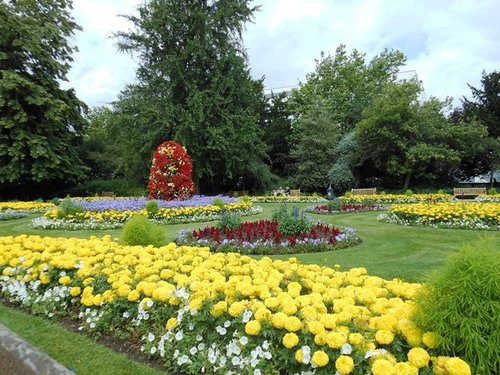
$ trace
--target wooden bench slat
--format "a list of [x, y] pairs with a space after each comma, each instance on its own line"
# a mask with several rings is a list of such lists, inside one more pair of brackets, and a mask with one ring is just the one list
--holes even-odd
[[454, 188], [454, 196], [475, 196], [483, 194], [486, 194], [486, 188], [482, 187], [483, 188]]
[[376, 188], [364, 188], [362, 189], [351, 189], [351, 194], [354, 195], [375, 195], [376, 193]]

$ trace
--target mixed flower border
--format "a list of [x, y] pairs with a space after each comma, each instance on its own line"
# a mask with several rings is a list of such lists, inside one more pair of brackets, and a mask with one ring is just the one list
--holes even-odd
[[162, 225], [198, 222], [218, 220], [223, 212], [230, 212], [239, 216], [244, 216], [253, 215], [262, 212], [262, 208], [258, 206], [253, 206], [252, 202], [237, 202], [223, 205], [225, 206], [215, 205], [170, 208], [160, 208], [158, 212], [154, 214], [149, 214], [145, 209], [139, 210], [130, 210], [120, 211], [116, 210], [98, 211], [86, 211], [70, 215], [63, 219], [57, 219], [57, 210], [53, 210], [47, 211], [43, 217], [32, 219], [31, 226], [38, 229], [90, 230], [115, 229], [123, 227], [128, 220], [136, 215], [140, 215], [148, 217], [152, 221]]
[[358, 204], [354, 204], [342, 203], [339, 210], [332, 209], [329, 205], [311, 205], [306, 208], [306, 212], [323, 215], [334, 215], [352, 213], [372, 211], [380, 211], [386, 209], [380, 205]]
[[275, 196], [272, 195], [268, 196], [249, 196], [248, 198], [251, 202], [256, 203], [318, 203], [327, 202], [326, 198], [319, 196], [308, 196], [304, 195], [298, 196], [284, 196], [286, 195], [279, 196]]
[[311, 225], [309, 231], [294, 235], [283, 235], [279, 230], [278, 222], [274, 220], [260, 220], [258, 221], [242, 223], [239, 227], [231, 229], [230, 228], [206, 227], [198, 229], [185, 229], [178, 232], [175, 242], [179, 245], [194, 246], [208, 246], [213, 252], [235, 252], [243, 254], [262, 255], [313, 253], [329, 251], [351, 247], [361, 243], [356, 230], [348, 227], [341, 229], [330, 225], [319, 223]]
[[391, 206], [387, 214], [379, 215], [378, 220], [408, 226], [418, 225], [427, 226], [438, 228], [463, 229], [488, 230], [500, 230], [500, 203], [458, 202], [449, 202], [430, 204], [426, 203], [412, 204], [401, 204]]
[[364, 268], [355, 268], [345, 272], [317, 265], [299, 264], [295, 258], [274, 261], [266, 257], [259, 260], [233, 253], [211, 253], [208, 248], [178, 246], [172, 244], [159, 248], [120, 245], [109, 238], [71, 239], [22, 235], [15, 237], [0, 237], [0, 294], [9, 301], [48, 317], [78, 316], [80, 329], [92, 332], [116, 333], [142, 342], [142, 350], [148, 355], [161, 361], [169, 371], [191, 374], [278, 374], [281, 370], [293, 374], [316, 374], [359, 375], [371, 372], [375, 375], [400, 374], [471, 374], [469, 366], [462, 359], [439, 356], [439, 337], [434, 332], [422, 332], [411, 320], [415, 296], [421, 285], [369, 276]]
[[362, 204], [367, 202], [379, 204], [408, 203], [431, 202], [429, 203], [444, 202], [452, 202], [457, 200], [452, 194], [441, 194], [412, 194], [408, 195], [404, 194], [385, 194], [363, 195], [358, 195], [342, 196], [338, 198], [343, 204]]

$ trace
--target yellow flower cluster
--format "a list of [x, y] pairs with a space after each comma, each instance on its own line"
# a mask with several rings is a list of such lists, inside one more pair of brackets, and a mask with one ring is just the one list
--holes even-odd
[[15, 201], [11, 202], [0, 202], [0, 211], [10, 209], [8, 210], [31, 211], [35, 211], [47, 209], [55, 207], [54, 203], [50, 203], [31, 201]]
[[455, 200], [454, 196], [450, 194], [413, 194], [409, 195], [403, 194], [376, 194], [372, 195], [359, 195], [343, 196], [338, 198], [342, 203], [355, 204], [362, 204], [368, 202], [372, 202], [381, 204], [398, 203], [407, 203], [430, 202], [446, 202]]
[[[135, 215], [148, 216], [148, 212], [145, 209], [136, 211], [131, 210], [119, 211], [115, 210], [99, 211], [86, 211], [67, 216], [66, 218], [77, 222], [90, 220], [91, 219], [97, 222], [125, 222]], [[221, 211], [221, 207], [214, 205], [209, 205], [205, 206], [180, 207], [176, 208], [161, 208], [152, 218], [159, 220], [173, 220], [179, 218], [192, 217], [199, 214], [216, 214]], [[248, 210], [254, 205], [250, 202], [236, 202], [234, 203], [229, 203], [224, 206], [224, 209], [228, 211], [233, 211]], [[57, 208], [46, 212], [44, 216], [50, 219], [55, 220], [57, 217]]]
[[439, 203], [431, 204], [427, 203], [409, 204], [396, 204], [391, 207], [389, 212], [405, 219], [418, 219], [423, 223], [430, 223], [449, 222], [459, 220], [471, 220], [476, 219], [498, 225], [500, 222], [500, 203], [455, 202], [450, 202], [446, 203]]
[[[438, 339], [434, 333], [420, 331], [409, 318], [414, 310], [414, 297], [420, 288], [420, 284], [404, 282], [398, 279], [388, 280], [368, 275], [365, 268], [354, 268], [346, 272], [311, 264], [299, 264], [296, 258], [274, 261], [267, 257], [258, 260], [235, 253], [211, 253], [207, 247], [180, 247], [172, 243], [160, 248], [120, 245], [108, 236], [86, 239], [45, 237], [21, 235], [0, 238], [0, 283], [12, 280], [17, 283], [39, 281], [45, 285], [61, 285], [70, 288], [70, 296], [77, 297], [81, 306], [112, 309], [116, 302], [126, 302], [146, 308], [156, 304], [182, 309], [183, 302], [177, 292], [180, 288], [187, 291], [187, 302], [192, 310], [208, 309], [212, 319], [240, 319], [250, 311], [253, 318], [245, 323], [244, 332], [251, 337], [258, 338], [264, 329], [276, 331], [271, 336], [277, 338], [276, 346], [287, 352], [300, 363], [309, 363], [317, 367], [331, 366], [343, 375], [351, 373], [355, 365], [354, 356], [333, 354], [346, 345], [362, 355], [377, 350], [377, 342], [387, 348], [396, 336], [415, 347], [408, 352], [408, 362], [397, 363], [392, 353], [371, 357], [372, 374], [417, 374], [419, 369], [435, 362], [441, 374], [467, 374], [468, 365], [461, 360], [442, 357], [431, 359], [424, 347], [434, 348]], [[176, 329], [179, 323], [174, 316], [164, 322], [167, 331]], [[301, 344], [314, 343], [314, 351]]]

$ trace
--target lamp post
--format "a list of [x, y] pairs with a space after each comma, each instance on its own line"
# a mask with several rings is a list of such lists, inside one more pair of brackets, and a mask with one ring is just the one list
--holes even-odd
[[331, 183], [330, 183], [328, 188], [327, 189], [327, 199], [329, 200], [333, 200], [335, 198], [333, 189], [331, 185]]

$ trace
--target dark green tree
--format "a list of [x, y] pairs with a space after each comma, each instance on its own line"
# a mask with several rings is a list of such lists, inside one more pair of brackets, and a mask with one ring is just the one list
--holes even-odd
[[[169, 139], [177, 141], [186, 147], [193, 160], [195, 185], [205, 192], [229, 188], [258, 187], [266, 184], [270, 176], [269, 170], [264, 162], [266, 155], [258, 123], [259, 112], [263, 97], [262, 83], [251, 80], [242, 40], [242, 32], [245, 23], [251, 20], [255, 8], [249, 6], [250, 0], [188, 0], [180, 2], [173, 0], [148, 0], [139, 8], [139, 16], [125, 16], [136, 26], [134, 31], [117, 34], [120, 49], [135, 54], [140, 61], [137, 73], [139, 98], [135, 97], [134, 102], [149, 101], [147, 112], [154, 122], [147, 123], [151, 118], [138, 118], [145, 111], [138, 111], [135, 120], [120, 124], [125, 132], [141, 133], [140, 150], [147, 150], [154, 143]], [[131, 101], [126, 91], [121, 100]], [[145, 131], [129, 130], [136, 126]], [[147, 170], [149, 163], [144, 160], [143, 165]], [[134, 113], [124, 112], [130, 117]]]
[[12, 186], [36, 186], [75, 182], [87, 172], [79, 156], [77, 148], [86, 122], [82, 116], [85, 106], [75, 95], [74, 90], [65, 90], [61, 88], [61, 81], [65, 81], [76, 48], [71, 46], [68, 40], [79, 27], [73, 20], [70, 14], [72, 2], [64, 0], [20, 0], [8, 2], [0, 2], [0, 184]]
[[290, 154], [291, 150], [290, 137], [292, 130], [291, 114], [287, 102], [287, 93], [273, 94], [266, 104], [261, 120], [261, 124], [264, 134], [263, 139], [268, 148], [267, 153], [269, 156], [270, 164], [272, 173], [284, 178], [290, 176], [293, 166], [293, 161]]
[[467, 122], [476, 120], [487, 127], [488, 132], [488, 136], [483, 143], [483, 152], [477, 155], [476, 159], [471, 159], [468, 164], [463, 166], [462, 170], [466, 176], [473, 176], [488, 172], [491, 172], [490, 183], [493, 184], [493, 172], [500, 168], [500, 72], [496, 71], [489, 73], [483, 71], [481, 81], [482, 87], [478, 88], [469, 85], [473, 96], [473, 101], [464, 97], [462, 101], [462, 108], [455, 111], [453, 118]]
[[292, 144], [291, 154], [296, 163], [294, 176], [296, 186], [301, 189], [310, 192], [323, 192], [328, 185], [329, 180], [328, 175], [329, 170], [333, 162], [335, 154], [335, 147], [342, 135], [341, 130], [341, 126], [334, 120], [331, 112], [320, 98], [315, 105], [295, 121], [293, 129], [293, 139], [295, 143]]
[[446, 176], [445, 180], [450, 179], [452, 174], [459, 168], [462, 159], [481, 148], [481, 144], [486, 135], [486, 128], [476, 123], [464, 124], [452, 124], [444, 114], [444, 110], [449, 106], [449, 102], [432, 98], [423, 103], [418, 100], [421, 89], [419, 82], [413, 80], [387, 85], [380, 96], [374, 99], [372, 103], [363, 111], [363, 118], [356, 127], [356, 134], [359, 140], [364, 160], [369, 160], [373, 162], [381, 175], [387, 174], [402, 182], [404, 189], [408, 188], [413, 178], [424, 182], [431, 183]]

